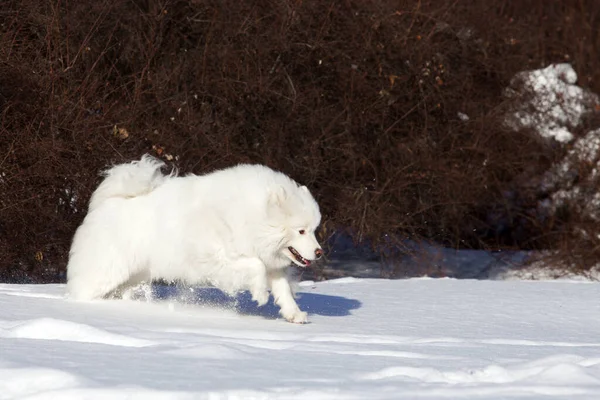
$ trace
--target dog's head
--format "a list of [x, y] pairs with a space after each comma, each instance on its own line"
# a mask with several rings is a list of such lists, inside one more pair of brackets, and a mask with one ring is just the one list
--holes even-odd
[[281, 230], [282, 236], [278, 250], [281, 256], [286, 257], [298, 266], [307, 267], [314, 261], [322, 257], [323, 251], [315, 236], [315, 231], [320, 223], [321, 217], [318, 205], [306, 186], [293, 186], [287, 187], [279, 186], [269, 190], [268, 207], [268, 217], [271, 227]]

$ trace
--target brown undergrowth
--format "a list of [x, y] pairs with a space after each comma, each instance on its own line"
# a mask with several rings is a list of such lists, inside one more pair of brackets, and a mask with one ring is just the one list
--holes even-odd
[[572, 61], [581, 77], [581, 84], [600, 92], [597, 26], [600, 22], [595, 1], [415, 1], [357, 0], [314, 2], [298, 0], [102, 0], [91, 2], [60, 0], [4, 0], [0, 16], [0, 281], [62, 281], [71, 237], [85, 214], [87, 201], [99, 179], [98, 172], [109, 164], [132, 160], [149, 151], [185, 172], [202, 173], [241, 162], [260, 162], [283, 171], [312, 188], [324, 213], [323, 238], [338, 230], [347, 230], [358, 243], [368, 239], [379, 251], [401, 246], [404, 240], [424, 238], [455, 247], [532, 248], [551, 245], [557, 239], [528, 211], [534, 198], [527, 193], [506, 197], [520, 188], [517, 183], [542, 172], [564, 151], [524, 132], [512, 132], [502, 125], [508, 103], [502, 92], [516, 72], [556, 62]]

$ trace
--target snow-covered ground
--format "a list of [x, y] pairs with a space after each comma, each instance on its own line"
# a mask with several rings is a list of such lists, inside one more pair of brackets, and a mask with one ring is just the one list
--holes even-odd
[[413, 399], [514, 399], [519, 398], [600, 399], [600, 284], [587, 282], [555, 282], [431, 279], [384, 280], [345, 278], [321, 283], [302, 282], [299, 303], [310, 315], [310, 325], [294, 325], [279, 319], [272, 303], [257, 309], [245, 294], [233, 300], [213, 289], [154, 286], [156, 298], [151, 304], [143, 301], [104, 301], [77, 303], [64, 299], [64, 285], [0, 285], [0, 399]]

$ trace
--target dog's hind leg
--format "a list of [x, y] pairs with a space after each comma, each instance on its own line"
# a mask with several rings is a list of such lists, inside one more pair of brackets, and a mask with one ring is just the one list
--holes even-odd
[[300, 310], [294, 298], [294, 294], [287, 277], [287, 272], [284, 270], [275, 270], [273, 271], [269, 271], [268, 278], [272, 293], [276, 304], [281, 308], [280, 313], [287, 321], [295, 323], [308, 323], [307, 313]]
[[132, 276], [124, 283], [111, 293], [110, 295], [125, 300], [136, 300], [142, 297], [149, 303], [152, 299], [152, 279], [149, 271], [145, 269]]
[[77, 271], [80, 273], [71, 273], [68, 279], [67, 286], [68, 297], [75, 300], [90, 300], [108, 297], [120, 290], [128, 280], [129, 276], [124, 273], [123, 269], [117, 268], [107, 271], [102, 269], [94, 271], [92, 267], [88, 267], [85, 271]]
[[76, 300], [89, 300], [103, 298], [120, 287], [138, 273], [141, 265], [133, 258], [126, 258], [122, 252], [102, 236], [88, 234], [82, 235], [77, 234], [74, 240], [67, 269], [67, 291], [70, 298]]
[[79, 274], [69, 277], [67, 284], [67, 290], [69, 298], [76, 300], [90, 300], [103, 298], [109, 295], [119, 288], [128, 277], [124, 276], [120, 278], [116, 276], [108, 276], [95, 273], [90, 273], [88, 274]]

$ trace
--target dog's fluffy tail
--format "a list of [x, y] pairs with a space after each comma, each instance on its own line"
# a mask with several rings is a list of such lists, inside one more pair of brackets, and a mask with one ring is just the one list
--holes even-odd
[[90, 212], [99, 206], [108, 199], [113, 198], [130, 198], [140, 196], [150, 192], [162, 184], [168, 178], [174, 175], [175, 171], [166, 176], [162, 174], [161, 169], [165, 163], [145, 153], [139, 161], [134, 161], [130, 163], [117, 165], [103, 172], [105, 178], [92, 195], [89, 207]]

